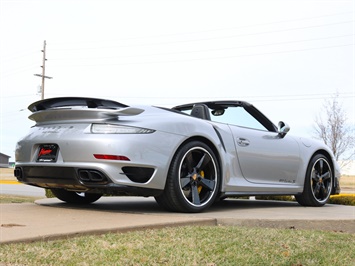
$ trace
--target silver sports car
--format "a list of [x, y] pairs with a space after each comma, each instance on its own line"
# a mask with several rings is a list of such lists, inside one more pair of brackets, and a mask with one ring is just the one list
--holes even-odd
[[303, 138], [291, 136], [288, 132], [291, 128], [285, 123], [280, 121], [277, 127], [264, 115], [252, 105], [243, 101], [214, 101], [193, 103], [177, 106], [171, 109], [152, 106], [129, 106], [115, 101], [93, 98], [65, 97], [41, 100], [32, 104], [28, 107], [32, 113], [29, 118], [35, 122], [29, 133], [18, 142], [16, 149], [16, 162], [15, 175], [19, 181], [26, 184], [50, 189], [57, 198], [68, 203], [83, 204], [91, 203], [97, 200], [103, 195], [125, 195], [154, 196], [159, 205], [169, 211], [188, 212], [199, 212], [206, 209], [217, 200], [229, 197], [252, 195], [293, 195], [300, 204], [306, 206], [323, 206], [332, 194], [340, 193], [339, 181], [340, 175], [339, 168], [330, 149], [323, 143]]

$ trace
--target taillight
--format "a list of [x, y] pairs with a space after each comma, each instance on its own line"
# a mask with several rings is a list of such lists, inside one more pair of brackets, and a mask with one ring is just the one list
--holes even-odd
[[109, 160], [117, 160], [126, 161], [130, 161], [130, 159], [128, 157], [120, 155], [116, 155], [100, 154], [94, 154], [94, 156], [96, 159]]
[[109, 124], [92, 124], [91, 127], [91, 133], [98, 134], [149, 134], [154, 132], [155, 130], [148, 129], [144, 128], [135, 127], [119, 125]]

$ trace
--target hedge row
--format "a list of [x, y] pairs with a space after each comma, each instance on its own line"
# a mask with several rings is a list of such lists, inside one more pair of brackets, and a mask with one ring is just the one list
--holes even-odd
[[342, 194], [338, 195], [334, 195], [330, 197], [329, 203], [331, 204], [346, 205], [355, 206], [355, 194]]
[[[355, 194], [341, 194], [339, 195], [332, 195], [329, 200], [328, 202], [329, 204], [346, 205], [351, 206], [355, 206]], [[292, 196], [256, 196], [255, 198], [258, 200], [267, 200], [286, 201], [295, 201], [294, 197]]]

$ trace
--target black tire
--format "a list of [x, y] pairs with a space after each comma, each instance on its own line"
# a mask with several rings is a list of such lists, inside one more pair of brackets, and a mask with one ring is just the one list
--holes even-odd
[[328, 158], [321, 154], [316, 154], [311, 160], [308, 166], [304, 185], [304, 189], [302, 194], [295, 195], [297, 202], [301, 205], [306, 206], [310, 206], [319, 207], [325, 205], [329, 198], [331, 194], [333, 185], [333, 172]]
[[65, 202], [73, 204], [88, 204], [92, 203], [96, 201], [102, 197], [102, 194], [90, 193], [83, 193], [71, 191], [68, 191], [64, 189], [51, 189], [51, 192], [59, 199]]
[[164, 191], [161, 195], [155, 197], [158, 204], [162, 207], [170, 211], [185, 212], [193, 213], [194, 212], [200, 212], [208, 208], [215, 200], [218, 194], [220, 185], [220, 174], [218, 161], [214, 153], [209, 147], [209, 146], [199, 141], [193, 141], [184, 145], [177, 151], [172, 160], [169, 170]]

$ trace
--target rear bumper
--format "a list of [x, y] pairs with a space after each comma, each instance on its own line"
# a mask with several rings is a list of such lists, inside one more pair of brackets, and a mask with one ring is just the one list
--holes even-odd
[[19, 182], [29, 185], [45, 188], [61, 188], [74, 191], [100, 193], [104, 194], [117, 195], [151, 196], [156, 196], [162, 193], [163, 190], [140, 187], [122, 185], [112, 182], [103, 171], [94, 169], [71, 167], [63, 167], [53, 166], [49, 167], [43, 166], [17, 166], [14, 171], [14, 174]]
[[336, 177], [334, 180], [334, 185], [332, 193], [332, 195], [336, 195], [340, 194], [341, 190], [340, 185], [340, 178]]
[[341, 190], [340, 185], [340, 181], [341, 175], [340, 168], [338, 164], [335, 159], [336, 158], [333, 158], [334, 172], [334, 182], [333, 186], [332, 195], [335, 195], [340, 194]]

